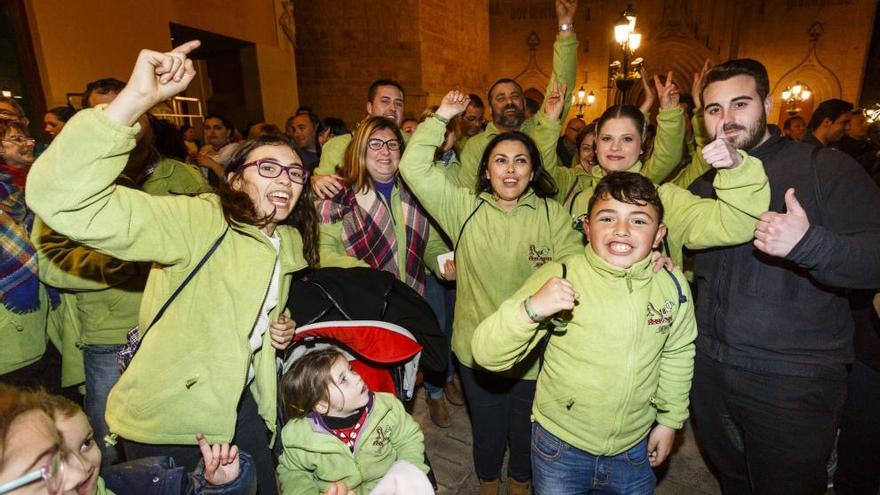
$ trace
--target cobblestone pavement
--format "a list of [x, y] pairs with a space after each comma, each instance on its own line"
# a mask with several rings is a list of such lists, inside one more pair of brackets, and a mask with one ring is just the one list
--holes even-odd
[[[426, 450], [438, 481], [438, 495], [461, 495], [477, 493], [478, 482], [473, 472], [470, 424], [466, 407], [447, 404], [452, 421], [452, 426], [445, 429], [436, 427], [431, 421], [428, 413], [423, 390], [419, 388], [413, 407], [412, 415], [420, 424], [425, 434]], [[705, 465], [697, 448], [690, 425], [686, 425], [683, 435], [678, 436], [678, 442], [664, 472], [658, 472], [659, 481], [656, 493], [662, 495], [713, 495], [721, 493], [719, 486]]]

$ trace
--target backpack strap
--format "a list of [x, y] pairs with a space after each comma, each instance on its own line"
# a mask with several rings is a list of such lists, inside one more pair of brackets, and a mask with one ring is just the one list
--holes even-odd
[[664, 271], [669, 275], [676, 287], [678, 294], [678, 304], [685, 304], [688, 300], [683, 291], [680, 283], [674, 275], [668, 268], [664, 267]]
[[480, 197], [480, 202], [477, 206], [469, 215], [464, 222], [461, 227], [457, 238], [454, 245], [453, 250], [454, 255], [457, 254], [457, 248], [461, 240], [465, 227], [477, 212], [481, 208], [486, 201]]

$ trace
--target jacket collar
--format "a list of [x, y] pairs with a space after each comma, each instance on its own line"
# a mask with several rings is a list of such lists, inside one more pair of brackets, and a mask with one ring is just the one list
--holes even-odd
[[[534, 192], [530, 186], [523, 194], [518, 201], [513, 211], [515, 211], [523, 207], [527, 207], [533, 209], [537, 209], [538, 205], [541, 200]], [[483, 199], [487, 203], [494, 208], [504, 211], [497, 203], [492, 193], [487, 191], [484, 191], [479, 194], [479, 198]]]
[[[591, 175], [597, 179], [600, 179], [608, 174], [604, 171], [599, 164], [592, 166]], [[636, 173], [640, 173], [643, 167], [643, 164], [641, 160], [638, 160], [633, 166], [626, 170], [627, 172]]]
[[605, 278], [614, 279], [624, 279], [630, 287], [633, 285], [640, 287], [646, 285], [653, 275], [652, 268], [651, 255], [650, 255], [628, 268], [622, 268], [609, 264], [604, 260], [588, 245], [585, 249], [585, 256], [587, 263]]

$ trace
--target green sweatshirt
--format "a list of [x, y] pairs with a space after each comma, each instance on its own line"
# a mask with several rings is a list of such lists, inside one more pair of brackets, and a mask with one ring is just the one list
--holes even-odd
[[[658, 192], [664, 207], [663, 223], [668, 227], [667, 241], [670, 256], [677, 265], [681, 266], [683, 258], [682, 248], [699, 249], [736, 245], [753, 240], [756, 219], [769, 208], [770, 188], [767, 177], [760, 160], [740, 151], [743, 162], [734, 169], [720, 169], [713, 182], [718, 200], [701, 198], [671, 183], [658, 185]], [[577, 224], [586, 212], [595, 186], [601, 177], [601, 168], [597, 165], [593, 174], [576, 173], [572, 170], [551, 165], [550, 172], [559, 181], [558, 185], [570, 188], [574, 180], [579, 182], [571, 189], [580, 191], [567, 198], [566, 208]], [[543, 157], [547, 155], [551, 136], [555, 143], [559, 124], [547, 118], [541, 117], [535, 138]], [[637, 163], [627, 171], [646, 175], [641, 162]], [[666, 111], [668, 116], [677, 113], [679, 122], [681, 109], [677, 108]], [[662, 128], [671, 126], [663, 117], [658, 134], [660, 139]], [[669, 172], [665, 167], [655, 167], [661, 177]], [[680, 141], [682, 136], [670, 136]]]
[[[37, 222], [31, 239], [37, 248], [40, 262], [40, 277], [47, 284], [76, 294], [76, 314], [79, 319], [82, 333], [79, 344], [90, 345], [125, 344], [127, 331], [137, 324], [142, 293], [150, 268], [149, 264], [137, 264], [118, 260], [75, 242], [53, 231], [42, 222]], [[203, 175], [190, 166], [172, 159], [162, 159], [140, 189], [154, 196], [176, 195], [194, 195], [211, 191]]]
[[40, 304], [38, 309], [24, 314], [13, 312], [0, 303], [0, 354], [0, 375], [11, 372], [37, 362], [45, 351], [47, 342], [47, 321], [52, 312], [45, 287], [40, 284], [38, 297]]
[[[457, 186], [439, 167], [433, 165], [434, 152], [444, 139], [445, 124], [434, 117], [427, 119], [416, 129], [400, 162], [400, 172], [428, 212], [456, 245], [457, 295], [453, 328], [452, 347], [462, 364], [472, 368], [475, 364], [471, 356], [471, 339], [473, 331], [482, 320], [497, 309], [498, 305], [508, 297], [543, 263], [582, 251], [581, 236], [570, 227], [570, 217], [555, 200], [538, 198], [529, 188], [511, 212], [504, 211], [487, 191], [476, 195], [471, 188]], [[510, 373], [513, 377], [533, 379], [538, 374], [536, 357]]]
[[[345, 249], [343, 243], [342, 220], [330, 223], [322, 223], [319, 227], [320, 234], [319, 247], [320, 263], [321, 267], [339, 267], [346, 268], [359, 266], [368, 267], [367, 263], [350, 255]], [[437, 231], [429, 224], [424, 255], [425, 266], [433, 273], [437, 273], [437, 256], [449, 251], [449, 249]], [[394, 220], [395, 234], [398, 241], [398, 246], [405, 246], [406, 234], [406, 228], [399, 188], [396, 184], [392, 190], [391, 201], [391, 212]], [[397, 249], [396, 255], [399, 274], [405, 274], [407, 249]], [[375, 190], [364, 193], [358, 193], [357, 197], [371, 203], [372, 197], [376, 195]], [[404, 244], [399, 244], [401, 239]], [[384, 198], [380, 198], [384, 203]]]
[[[688, 301], [680, 304], [678, 290], [668, 272], [653, 273], [649, 256], [626, 270], [604, 262], [589, 246], [582, 253], [561, 260], [567, 267], [567, 278], [581, 296], [567, 324], [554, 331], [544, 352], [544, 364], [538, 377], [536, 394], [532, 409], [534, 419], [551, 433], [571, 445], [594, 455], [611, 456], [624, 452], [645, 438], [654, 421], [674, 429], [680, 429], [687, 417], [697, 330], [692, 298], [686, 281], [679, 269], [672, 272]], [[492, 371], [506, 370], [527, 357], [548, 333], [547, 324], [526, 323], [520, 314], [522, 301], [537, 291], [549, 279], [562, 273], [561, 265], [555, 262], [545, 265], [478, 327], [473, 338], [474, 357], [479, 364]]]
[[313, 419], [305, 417], [292, 420], [285, 425], [282, 431], [283, 450], [277, 470], [283, 495], [317, 495], [323, 492], [329, 484], [342, 481], [359, 495], [368, 495], [397, 460], [409, 461], [427, 474], [428, 469], [424, 462], [424, 438], [419, 426], [404, 409], [403, 405], [391, 394], [376, 392], [372, 409], [369, 413], [355, 444], [354, 452], [334, 435]]
[[[234, 224], [211, 258], [175, 300], [145, 338], [139, 352], [109, 395], [106, 418], [111, 431], [125, 438], [149, 444], [196, 444], [195, 433], [203, 432], [210, 443], [229, 442], [234, 434], [237, 404], [245, 386], [249, 364], [255, 367], [255, 379], [250, 387], [269, 432], [275, 432], [277, 375], [270, 333], [265, 333], [262, 347], [253, 354], [248, 341], [269, 287], [278, 254], [268, 238], [255, 226]], [[121, 260], [155, 263], [145, 288], [138, 321], [143, 329], [227, 227], [218, 196], [155, 196], [114, 184], [134, 146], [138, 125], [127, 127], [109, 120], [101, 108], [82, 111], [67, 123], [68, 128], [35, 163], [29, 175], [27, 202], [49, 227], [79, 243]], [[282, 225], [275, 230], [281, 241], [280, 261], [281, 269], [279, 301], [286, 301], [293, 272], [305, 267], [299, 231]], [[276, 320], [284, 307], [281, 303], [269, 316]]]
[[[552, 74], [545, 93], [549, 95], [558, 80], [565, 83], [567, 88], [564, 107], [562, 111], [563, 116], [567, 114], [571, 100], [571, 93], [574, 87], [577, 67], [577, 50], [578, 44], [576, 36], [559, 34], [554, 43]], [[461, 156], [461, 167], [459, 179], [460, 184], [475, 191], [475, 188], [480, 161], [488, 143], [500, 133], [494, 122], [489, 122], [483, 132], [469, 138], [463, 148]], [[537, 126], [536, 114], [524, 122], [518, 130], [532, 137]], [[556, 141], [554, 138], [554, 157]], [[491, 102], [486, 102], [491, 108]], [[556, 137], [559, 137], [558, 127]]]

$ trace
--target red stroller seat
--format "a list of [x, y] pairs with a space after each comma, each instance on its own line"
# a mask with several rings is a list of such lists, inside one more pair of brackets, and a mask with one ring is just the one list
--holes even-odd
[[332, 346], [338, 348], [352, 364], [352, 368], [359, 373], [372, 391], [393, 393], [402, 401], [411, 400], [415, 386], [415, 379], [422, 347], [408, 330], [398, 325], [382, 321], [364, 320], [351, 320], [314, 323], [297, 328], [294, 337], [294, 343], [284, 361], [282, 370], [285, 374], [297, 359], [310, 351]]

